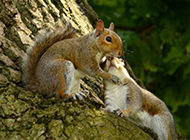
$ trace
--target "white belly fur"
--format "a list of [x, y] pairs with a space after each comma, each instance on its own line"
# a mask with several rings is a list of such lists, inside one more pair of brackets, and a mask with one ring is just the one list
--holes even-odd
[[128, 88], [126, 87], [115, 85], [111, 86], [115, 88], [110, 89], [105, 91], [105, 102], [106, 108], [110, 110], [112, 113], [115, 110], [119, 109], [123, 111], [124, 110], [127, 108], [126, 97], [127, 99], [128, 92]]

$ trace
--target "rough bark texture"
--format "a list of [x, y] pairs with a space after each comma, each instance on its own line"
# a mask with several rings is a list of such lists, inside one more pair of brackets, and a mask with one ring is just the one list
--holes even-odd
[[147, 129], [142, 129], [125, 119], [110, 113], [105, 113], [100, 110], [100, 106], [103, 104], [101, 99], [103, 91], [102, 80], [89, 77], [82, 80], [82, 88], [90, 90], [90, 96], [84, 101], [64, 101], [58, 98], [54, 97], [46, 99], [39, 94], [26, 91], [22, 88], [21, 75], [21, 69], [22, 59], [25, 55], [26, 50], [29, 46], [37, 32], [45, 27], [47, 23], [52, 23], [52, 26], [62, 16], [64, 18], [69, 17], [73, 26], [79, 30], [82, 35], [88, 33], [93, 29], [92, 25], [98, 17], [97, 16], [85, 0], [39, 0], [1, 0], [0, 3], [0, 139], [17, 139], [21, 140], [27, 139], [31, 140], [38, 139], [75, 139], [86, 140], [90, 139], [97, 140], [101, 139], [118, 140], [126, 139], [139, 140], [147, 140], [156, 139], [157, 136]]

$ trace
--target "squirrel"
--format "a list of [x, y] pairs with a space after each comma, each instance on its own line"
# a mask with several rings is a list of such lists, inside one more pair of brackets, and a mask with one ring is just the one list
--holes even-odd
[[104, 28], [104, 24], [102, 20], [98, 20], [96, 23], [96, 27], [91, 33], [78, 37], [76, 30], [71, 24], [68, 20], [65, 27], [60, 27], [43, 35], [38, 35], [35, 40], [33, 45], [27, 50], [22, 69], [22, 78], [25, 88], [32, 91], [44, 94], [45, 96], [60, 95], [64, 99], [72, 97], [75, 99], [79, 98], [81, 101], [88, 91], [83, 90], [79, 92], [80, 86], [80, 79], [87, 75], [94, 76], [98, 76], [111, 81], [116, 84], [120, 82], [118, 78], [110, 73], [106, 72], [101, 69], [100, 64], [101, 59], [105, 56], [114, 57], [120, 57], [123, 53], [123, 47], [121, 38], [114, 32], [114, 25], [112, 22], [108, 28], [110, 29]]
[[105, 104], [105, 108], [102, 108], [103, 111], [112, 112], [117, 114], [121, 116], [126, 116], [129, 120], [138, 125], [148, 127], [157, 133], [158, 137], [158, 140], [177, 140], [177, 134], [175, 125], [173, 117], [164, 102], [162, 101], [153, 94], [145, 89], [141, 88], [130, 76], [128, 72], [124, 66], [125, 66], [124, 62], [117, 58], [112, 58], [108, 57], [102, 65], [101, 63], [101, 65], [105, 71], [118, 77], [122, 84], [118, 85], [114, 84], [107, 80], [104, 80], [104, 87], [105, 89], [104, 94]]

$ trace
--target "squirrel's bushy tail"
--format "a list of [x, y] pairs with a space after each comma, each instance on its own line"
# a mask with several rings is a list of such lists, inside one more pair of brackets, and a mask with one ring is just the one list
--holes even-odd
[[[41, 57], [46, 51], [49, 48], [55, 43], [62, 40], [75, 37], [77, 36], [76, 31], [77, 30], [73, 28], [70, 22], [67, 22], [64, 28], [62, 25], [60, 28], [60, 26], [51, 30], [46, 31], [42, 34], [37, 35], [35, 38], [33, 45], [28, 49], [27, 50], [26, 54], [27, 54], [26, 58], [24, 58], [22, 69], [22, 80], [24, 84], [25, 88], [35, 91], [36, 87], [35, 88], [36, 83], [35, 78], [35, 72], [36, 66]], [[64, 24], [63, 22], [62, 24]]]

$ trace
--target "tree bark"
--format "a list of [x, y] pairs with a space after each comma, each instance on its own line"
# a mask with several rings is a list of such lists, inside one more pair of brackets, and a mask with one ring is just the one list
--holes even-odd
[[83, 101], [64, 101], [57, 97], [54, 97], [46, 99], [41, 94], [28, 92], [22, 87], [21, 76], [22, 59], [25, 55], [26, 50], [33, 41], [35, 35], [49, 23], [53, 25], [62, 17], [69, 19], [73, 26], [79, 30], [81, 34], [86, 34], [93, 30], [92, 25], [98, 17], [85, 0], [37, 0], [1, 0], [0, 5], [0, 73], [0, 139], [17, 139], [21, 140], [27, 139], [31, 140], [36, 139], [72, 139], [86, 140], [91, 139], [96, 140], [100, 139], [119, 140], [125, 139], [146, 140], [156, 139], [157, 136], [149, 130], [144, 128], [140, 128], [127, 120], [127, 119], [119, 117], [115, 114], [102, 112], [99, 107], [103, 105], [102, 97], [103, 87], [101, 78], [96, 78], [88, 77], [82, 80], [81, 81], [81, 87], [90, 91], [90, 96]]

